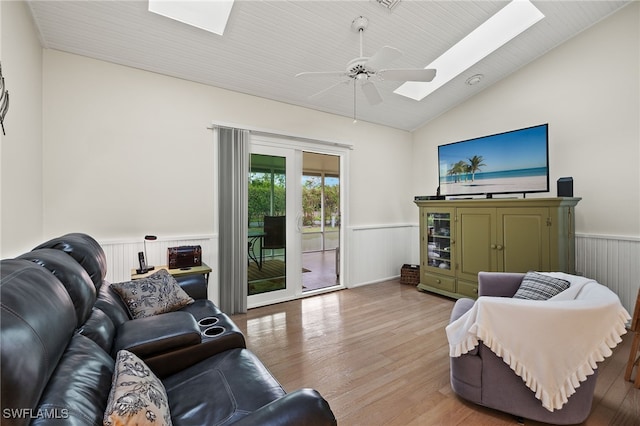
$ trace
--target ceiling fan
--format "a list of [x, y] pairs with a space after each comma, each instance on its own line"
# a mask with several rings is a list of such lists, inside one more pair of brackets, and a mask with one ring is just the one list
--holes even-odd
[[363, 33], [368, 25], [368, 18], [360, 16], [353, 20], [352, 28], [358, 32], [360, 37], [360, 56], [347, 63], [346, 71], [312, 72], [303, 72], [296, 75], [296, 77], [334, 76], [343, 78], [339, 82], [309, 97], [316, 98], [336, 87], [354, 82], [354, 110], [355, 108], [355, 92], [356, 84], [359, 84], [368, 102], [372, 105], [376, 105], [383, 100], [373, 81], [416, 81], [429, 82], [433, 80], [436, 74], [436, 69], [390, 69], [382, 68], [402, 56], [402, 52], [395, 48], [387, 46], [383, 47], [370, 57], [363, 57]]

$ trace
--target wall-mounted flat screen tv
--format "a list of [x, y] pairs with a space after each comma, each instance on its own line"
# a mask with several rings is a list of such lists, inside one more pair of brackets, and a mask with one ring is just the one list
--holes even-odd
[[438, 146], [438, 153], [440, 194], [447, 196], [461, 196], [468, 195], [549, 192], [548, 134], [548, 123], [535, 126]]

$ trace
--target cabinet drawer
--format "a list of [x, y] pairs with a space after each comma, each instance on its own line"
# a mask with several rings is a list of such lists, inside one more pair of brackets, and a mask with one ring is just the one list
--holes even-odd
[[455, 291], [455, 280], [456, 279], [428, 273], [423, 273], [422, 280], [423, 284], [443, 290], [453, 292]]
[[477, 283], [461, 281], [459, 279], [458, 283], [457, 292], [458, 293], [467, 297], [476, 298], [478, 297], [478, 285]]

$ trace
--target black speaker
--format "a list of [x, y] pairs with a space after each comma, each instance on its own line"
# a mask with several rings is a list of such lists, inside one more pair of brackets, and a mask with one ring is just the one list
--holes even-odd
[[573, 177], [560, 177], [557, 182], [557, 197], [573, 197]]

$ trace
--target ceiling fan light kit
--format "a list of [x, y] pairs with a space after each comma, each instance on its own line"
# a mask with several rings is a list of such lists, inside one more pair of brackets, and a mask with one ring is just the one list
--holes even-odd
[[316, 98], [323, 95], [335, 87], [353, 82], [354, 86], [354, 123], [356, 119], [356, 93], [355, 88], [356, 84], [360, 85], [361, 90], [370, 105], [378, 105], [383, 99], [374, 83], [376, 81], [413, 81], [428, 82], [434, 79], [436, 73], [436, 69], [388, 69], [384, 68], [392, 62], [402, 56], [402, 51], [389, 46], [384, 46], [371, 57], [365, 57], [363, 51], [363, 34], [369, 23], [368, 19], [363, 16], [358, 16], [353, 20], [351, 25], [353, 30], [358, 32], [360, 45], [359, 56], [348, 62], [345, 71], [316, 71], [299, 73], [295, 77], [316, 77], [321, 76], [338, 77], [342, 80], [310, 96], [310, 98]]

